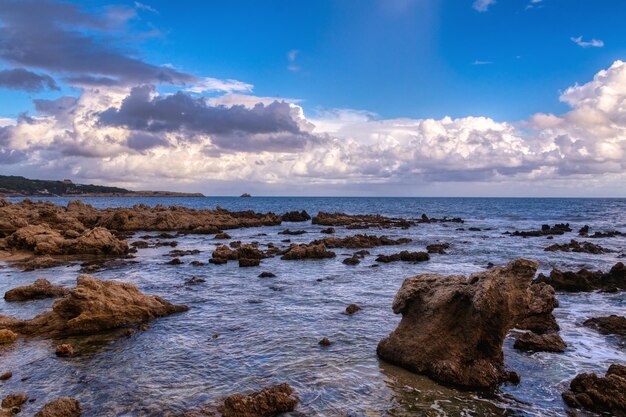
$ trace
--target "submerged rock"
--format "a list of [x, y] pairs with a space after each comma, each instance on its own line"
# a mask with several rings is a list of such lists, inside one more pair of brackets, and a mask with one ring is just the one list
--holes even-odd
[[510, 378], [511, 374], [504, 370], [502, 346], [506, 335], [518, 322], [529, 315], [533, 294], [530, 288], [538, 264], [533, 261], [520, 259], [501, 267], [495, 267], [487, 271], [472, 274], [469, 278], [459, 275], [446, 276], [434, 274], [424, 274], [409, 278], [404, 281], [393, 302], [393, 311], [397, 314], [402, 314], [402, 319], [397, 328], [378, 344], [377, 353], [383, 359], [417, 373], [425, 374], [440, 382], [471, 388], [483, 388], [492, 387]]
[[63, 297], [69, 293], [68, 289], [58, 286], [52, 285], [47, 279], [37, 279], [34, 283], [30, 285], [17, 287], [10, 290], [5, 293], [4, 298], [7, 301], [24, 301], [59, 297]]
[[590, 242], [579, 242], [572, 239], [570, 243], [562, 244], [556, 244], [549, 246], [544, 249], [546, 251], [555, 251], [574, 252], [596, 254], [609, 253], [613, 251], [608, 249]]
[[322, 243], [318, 244], [311, 243], [309, 244], [293, 244], [286, 250], [281, 259], [286, 260], [316, 259], [333, 258], [337, 255], [333, 252], [327, 250], [326, 246]]
[[317, 343], [321, 346], [325, 346], [323, 347], [329, 346], [333, 343], [326, 337], [324, 337]]
[[555, 333], [539, 335], [533, 332], [525, 332], [516, 335], [515, 339], [514, 348], [522, 351], [545, 352], [564, 352], [567, 345], [559, 335]]
[[614, 315], [609, 315], [611, 316], [591, 318], [587, 320], [583, 323], [585, 326], [594, 328], [602, 334], [609, 335], [607, 334], [612, 334], [624, 337], [626, 337], [626, 317], [622, 316]]
[[61, 397], [45, 405], [34, 417], [78, 417], [83, 413], [79, 402], [73, 398], [65, 397]]
[[578, 292], [601, 290], [626, 289], [626, 266], [620, 262], [613, 266], [607, 274], [600, 271], [593, 272], [583, 268], [577, 272], [569, 271], [564, 272], [554, 268], [548, 277], [540, 273], [536, 281], [546, 283], [554, 287], [557, 291]]
[[321, 228], [320, 233], [327, 234], [334, 234], [335, 232], [335, 228], [331, 227], [323, 229], [322, 230]]
[[277, 233], [280, 235], [299, 235], [306, 234], [307, 232], [303, 230], [294, 230], [286, 229]]
[[570, 383], [570, 390], [563, 392], [562, 396], [564, 400], [570, 407], [581, 408], [600, 413], [610, 413], [615, 416], [626, 417], [626, 366], [620, 365], [611, 365], [604, 378], [592, 373], [583, 373], [576, 376]]
[[431, 257], [425, 252], [415, 252], [403, 251], [397, 254], [385, 255], [380, 255], [376, 258], [376, 262], [387, 263], [400, 261], [409, 262], [421, 262], [428, 261]]
[[45, 312], [29, 320], [19, 320], [5, 316], [0, 316], [0, 327], [5, 327], [19, 334], [27, 336], [35, 336], [62, 337], [76, 335], [88, 335], [133, 324], [138, 324], [156, 318], [188, 310], [188, 306], [176, 305], [172, 304], [158, 296], [144, 294], [131, 284], [112, 281], [103, 281], [88, 275], [80, 275], [77, 279], [77, 284], [75, 288], [71, 289], [69, 295], [53, 303], [52, 311]]
[[223, 232], [221, 233], [217, 233], [214, 237], [214, 239], [224, 240], [225, 239], [231, 239], [231, 236], [227, 233]]
[[358, 256], [354, 256], [346, 258], [342, 261], [343, 264], [352, 266], [357, 265], [361, 262]]

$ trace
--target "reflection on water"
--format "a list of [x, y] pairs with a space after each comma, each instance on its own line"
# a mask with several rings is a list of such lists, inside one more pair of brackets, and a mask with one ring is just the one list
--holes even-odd
[[[378, 361], [375, 352], [378, 341], [394, 329], [400, 319], [391, 312], [391, 302], [404, 277], [426, 272], [469, 273], [483, 269], [488, 262], [503, 263], [520, 256], [538, 259], [543, 272], [554, 266], [570, 269], [586, 266], [606, 270], [617, 261], [626, 239], [601, 239], [597, 242], [618, 252], [600, 255], [543, 252], [545, 245], [569, 241], [575, 233], [548, 240], [541, 238], [523, 239], [501, 235], [505, 230], [538, 228], [542, 223], [571, 222], [574, 230], [586, 223], [594, 227], [626, 229], [626, 200], [402, 199], [178, 199], [177, 204], [214, 207], [217, 201], [225, 208], [283, 211], [295, 209], [381, 213], [417, 218], [423, 211], [433, 216], [461, 216], [469, 221], [461, 227], [480, 227], [480, 232], [456, 230], [460, 225], [425, 224], [406, 230], [367, 231], [371, 233], [411, 237], [415, 241], [405, 247], [375, 247], [359, 266], [346, 266], [340, 261], [355, 251], [337, 248], [338, 258], [315, 261], [283, 261], [278, 258], [265, 259], [259, 268], [238, 268], [236, 263], [192, 267], [190, 261], [207, 261], [217, 242], [210, 236], [193, 235], [177, 238], [179, 249], [200, 249], [201, 253], [183, 258], [185, 265], [166, 266], [168, 248], [141, 249], [133, 263], [117, 263], [114, 268], [94, 273], [97, 277], [134, 283], [144, 292], [158, 294], [175, 303], [189, 305], [191, 310], [151, 322], [152, 329], [128, 335], [104, 335], [88, 339], [70, 339], [80, 353], [72, 358], [56, 358], [53, 350], [58, 341], [34, 339], [21, 341], [0, 353], [0, 373], [10, 369], [15, 376], [0, 386], [2, 392], [25, 392], [37, 401], [26, 405], [22, 415], [31, 415], [46, 402], [63, 395], [75, 396], [85, 407], [87, 416], [156, 416], [176, 414], [238, 392], [251, 391], [278, 382], [289, 382], [297, 391], [302, 403], [292, 415], [347, 416], [533, 415], [553, 416], [566, 414], [559, 394], [574, 375], [583, 371], [604, 372], [610, 363], [624, 362], [624, 352], [618, 341], [581, 326], [586, 317], [625, 313], [626, 302], [621, 294], [589, 294], [559, 295], [560, 306], [555, 312], [568, 348], [565, 353], [519, 353], [508, 338], [504, 347], [506, 366], [519, 372], [523, 380], [519, 386], [505, 385], [493, 393], [476, 394], [439, 386], [426, 378]], [[43, 276], [56, 284], [73, 287], [79, 266], [23, 273], [9, 268], [0, 269], [0, 293]], [[325, 236], [311, 223], [228, 231], [235, 240], [279, 243], [285, 237], [277, 233], [286, 228], [307, 230], [306, 234], [291, 237], [293, 242], [305, 242]], [[371, 268], [377, 254], [407, 250], [424, 250], [425, 245], [439, 241], [452, 243], [447, 255], [433, 255], [429, 262], [418, 264], [397, 263]], [[51, 300], [9, 304], [0, 299], [0, 313], [27, 319], [51, 307]], [[341, 313], [352, 302], [364, 308], [352, 317]], [[257, 278], [261, 270], [276, 273], [276, 278]], [[323, 336], [334, 342], [325, 349], [317, 344]], [[184, 285], [194, 275], [206, 281], [195, 285]], [[92, 199], [100, 205], [117, 204], [119, 200]], [[339, 236], [357, 233], [337, 227]]]

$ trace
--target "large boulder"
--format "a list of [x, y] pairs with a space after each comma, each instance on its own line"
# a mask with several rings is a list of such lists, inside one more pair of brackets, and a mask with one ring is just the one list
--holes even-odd
[[598, 271], [590, 271], [586, 269], [581, 269], [577, 272], [571, 271], [562, 271], [556, 268], [551, 271], [549, 276], [540, 273], [536, 281], [546, 283], [554, 287], [557, 291], [576, 292], [581, 292], [599, 290], [614, 290], [618, 289], [622, 290], [626, 290], [626, 267], [621, 261], [612, 267], [609, 272], [605, 273]]
[[176, 305], [172, 304], [158, 296], [143, 294], [132, 284], [109, 281], [103, 281], [88, 275], [80, 275], [77, 279], [77, 284], [75, 288], [71, 289], [69, 295], [53, 303], [52, 311], [45, 312], [29, 320], [19, 320], [4, 316], [0, 316], [0, 328], [4, 327], [22, 335], [33, 336], [40, 335], [52, 337], [62, 337], [74, 335], [88, 335], [129, 325], [138, 324], [156, 318], [179, 312], [188, 310], [187, 306]]
[[272, 417], [282, 413], [293, 411], [299, 400], [293, 395], [294, 391], [288, 384], [284, 383], [270, 387], [249, 395], [239, 394], [234, 394], [226, 398], [223, 405], [218, 408], [223, 417]]
[[611, 334], [617, 335], [626, 338], [626, 317], [622, 316], [614, 315], [610, 315], [610, 316], [591, 318], [582, 323], [586, 326], [594, 328], [601, 333], [606, 335]]
[[541, 335], [533, 332], [524, 332], [515, 336], [514, 348], [522, 351], [543, 352], [564, 352], [567, 345], [557, 333], [545, 334]]
[[[396, 329], [379, 343], [377, 353], [383, 359], [417, 373], [425, 374], [440, 382], [470, 388], [483, 388], [492, 387], [510, 378], [511, 374], [504, 370], [502, 346], [507, 332], [532, 312], [533, 300], [534, 293], [531, 289], [531, 284], [537, 268], [537, 262], [520, 259], [503, 266], [472, 274], [469, 278], [459, 275], [448, 276], [433, 274], [417, 275], [404, 281], [393, 302], [393, 313], [402, 314], [402, 319]], [[549, 305], [545, 300], [538, 304]]]
[[5, 293], [4, 298], [7, 301], [24, 301], [49, 298], [62, 297], [69, 293], [68, 289], [58, 286], [52, 285], [47, 279], [37, 279], [33, 284], [17, 287], [10, 290]]
[[337, 255], [333, 252], [328, 250], [323, 243], [317, 244], [310, 243], [312, 244], [293, 244], [286, 250], [281, 259], [286, 260], [316, 259], [333, 258]]
[[65, 397], [61, 397], [45, 405], [34, 417], [78, 417], [83, 413], [79, 402], [73, 398]]
[[571, 407], [587, 409], [595, 412], [606, 413], [618, 417], [622, 417], [626, 416], [626, 366], [622, 365], [611, 365], [604, 378], [592, 373], [583, 373], [576, 376], [570, 383], [570, 389], [562, 394], [564, 401]]

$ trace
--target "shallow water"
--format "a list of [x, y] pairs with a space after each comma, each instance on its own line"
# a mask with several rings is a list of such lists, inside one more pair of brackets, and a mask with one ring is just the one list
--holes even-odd
[[[592, 239], [616, 253], [597, 255], [542, 251], [548, 244], [568, 242], [585, 223], [594, 230], [626, 230], [626, 199], [302, 198], [86, 198], [94, 207], [130, 206], [136, 203], [178, 205], [200, 208], [220, 206], [228, 209], [283, 212], [293, 210], [377, 213], [414, 219], [424, 213], [432, 217], [463, 217], [466, 224], [424, 224], [405, 230], [398, 229], [357, 231], [337, 227], [337, 236], [365, 233], [413, 238], [414, 242], [406, 246], [374, 248], [359, 266], [346, 266], [340, 262], [355, 250], [337, 249], [336, 259], [305, 261], [282, 261], [278, 257], [263, 260], [260, 267], [239, 268], [236, 263], [191, 267], [193, 259], [207, 262], [217, 242], [209, 234], [178, 237], [178, 249], [200, 249], [201, 254], [184, 257], [185, 265], [166, 266], [168, 247], [139, 250], [135, 261], [93, 274], [98, 277], [135, 283], [143, 292], [158, 294], [175, 303], [190, 305], [190, 311], [153, 321], [150, 330], [115, 339], [71, 340], [80, 347], [81, 355], [70, 358], [56, 358], [53, 345], [59, 341], [24, 340], [0, 353], [0, 373], [10, 369], [15, 376], [0, 386], [1, 393], [25, 392], [37, 401], [26, 406], [21, 415], [30, 416], [45, 403], [63, 394], [77, 398], [86, 409], [85, 416], [153, 416], [173, 414], [215, 401], [231, 393], [250, 391], [284, 380], [296, 388], [302, 402], [292, 416], [532, 415], [537, 416], [566, 415], [560, 393], [577, 373], [590, 371], [604, 373], [609, 364], [626, 360], [620, 341], [581, 326], [584, 319], [595, 316], [626, 313], [624, 294], [559, 294], [560, 307], [554, 311], [568, 347], [565, 353], [520, 353], [512, 348], [512, 338], [508, 338], [504, 346], [506, 367], [519, 372], [523, 380], [519, 386], [504, 385], [493, 395], [456, 391], [377, 360], [375, 352], [377, 342], [395, 328], [400, 318], [391, 312], [391, 302], [404, 277], [426, 272], [469, 273], [481, 270], [490, 262], [501, 264], [522, 256], [540, 261], [540, 270], [589, 268], [608, 270], [626, 248], [625, 238]], [[236, 240], [280, 243], [285, 237], [300, 243], [325, 237], [309, 222], [227, 231]], [[42, 276], [59, 285], [74, 286], [78, 265], [25, 273], [6, 267], [0, 270], [0, 292], [29, 283]], [[439, 241], [453, 244], [446, 255], [432, 255], [430, 261], [421, 264], [393, 263], [371, 268], [377, 254], [424, 249], [426, 244]], [[529, 230], [560, 222], [569, 222], [574, 232], [550, 239], [503, 236], [504, 230]], [[9, 304], [0, 299], [0, 313], [28, 319], [51, 306], [52, 300]], [[341, 314], [349, 303], [356, 303], [364, 309], [353, 316]], [[277, 235], [284, 228], [307, 230], [307, 234], [296, 236]], [[194, 276], [205, 278], [206, 282], [188, 287], [184, 282]], [[334, 342], [326, 349], [316, 343], [325, 336]], [[276, 278], [257, 278], [261, 271], [275, 272]], [[480, 227], [481, 232], [457, 231], [457, 227]], [[55, 198], [54, 203], [66, 204], [69, 199]]]

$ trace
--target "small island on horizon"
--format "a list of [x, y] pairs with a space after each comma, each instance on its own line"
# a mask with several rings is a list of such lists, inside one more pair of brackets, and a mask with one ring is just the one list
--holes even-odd
[[164, 191], [135, 191], [117, 187], [88, 184], [75, 184], [71, 179], [57, 180], [46, 180], [30, 179], [20, 176], [8, 176], [0, 175], [0, 197], [23, 197], [27, 196], [50, 197], [73, 197], [77, 196], [86, 197], [206, 197], [201, 193], [195, 193]]

